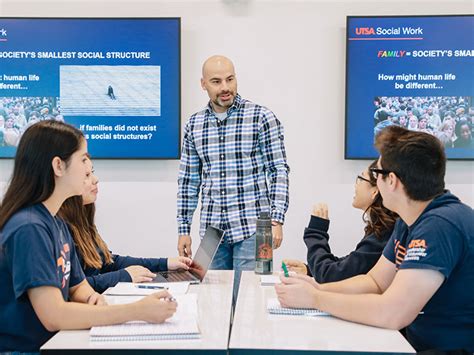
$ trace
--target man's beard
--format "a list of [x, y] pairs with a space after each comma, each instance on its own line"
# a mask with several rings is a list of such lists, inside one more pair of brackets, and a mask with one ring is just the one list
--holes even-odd
[[235, 99], [235, 95], [231, 93], [228, 93], [231, 95], [232, 99], [224, 102], [224, 101], [221, 100], [219, 96], [214, 100], [212, 101], [215, 106], [227, 109], [232, 106], [233, 103]]

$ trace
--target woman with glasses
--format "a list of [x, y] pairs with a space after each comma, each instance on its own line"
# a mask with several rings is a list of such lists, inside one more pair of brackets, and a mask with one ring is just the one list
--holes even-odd
[[307, 247], [307, 265], [300, 261], [294, 260], [284, 260], [289, 269], [297, 273], [313, 276], [317, 282], [322, 283], [338, 281], [357, 275], [366, 273], [375, 265], [391, 235], [395, 222], [398, 216], [384, 207], [382, 203], [382, 199], [376, 184], [376, 179], [369, 169], [376, 168], [377, 159], [366, 170], [356, 177], [354, 198], [352, 203], [353, 207], [364, 211], [362, 218], [366, 224], [363, 237], [354, 250], [348, 256], [338, 257], [333, 254], [329, 245], [329, 236], [328, 232], [329, 226], [328, 209], [326, 204], [318, 204], [314, 207], [309, 224], [304, 233], [304, 241]]

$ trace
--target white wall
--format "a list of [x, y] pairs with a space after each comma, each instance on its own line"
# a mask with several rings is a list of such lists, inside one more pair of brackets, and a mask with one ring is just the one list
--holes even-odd
[[[349, 252], [362, 236], [361, 213], [351, 207], [354, 177], [368, 165], [368, 161], [347, 161], [343, 160], [344, 126], [345, 19], [346, 15], [465, 14], [474, 12], [474, 1], [444, 1], [414, 0], [409, 2], [389, 1], [255, 1], [235, 0], [209, 1], [162, 1], [158, 0], [119, 2], [111, 0], [42, 1], [0, 0], [0, 16], [115, 17], [182, 17], [182, 124], [191, 114], [205, 105], [208, 96], [199, 87], [201, 63], [209, 56], [217, 53], [229, 56], [235, 62], [241, 96], [271, 108], [284, 124], [287, 150], [290, 168], [290, 205], [284, 230], [285, 236], [283, 246], [275, 253], [277, 263], [283, 257], [305, 258], [305, 249], [302, 236], [312, 204], [319, 201], [327, 201], [330, 206], [332, 245], [334, 251], [340, 254]], [[178, 161], [98, 161], [94, 165], [101, 180], [97, 219], [100, 231], [113, 250], [118, 253], [147, 256], [175, 255], [177, 235], [175, 222]], [[448, 187], [469, 205], [474, 206], [474, 162], [449, 162], [446, 180]], [[3, 159], [0, 163], [0, 188], [2, 192], [12, 170], [12, 161]], [[198, 243], [196, 214], [194, 228], [194, 245]]]

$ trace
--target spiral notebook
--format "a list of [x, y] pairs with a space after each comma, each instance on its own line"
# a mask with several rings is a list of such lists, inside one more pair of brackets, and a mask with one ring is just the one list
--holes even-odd
[[181, 295], [176, 297], [178, 304], [177, 312], [171, 318], [160, 324], [154, 324], [141, 321], [136, 321], [115, 325], [92, 327], [90, 331], [90, 340], [94, 342], [146, 341], [167, 340], [192, 339], [196, 339], [200, 338], [200, 331], [198, 325], [197, 298], [197, 294]]
[[285, 315], [308, 316], [327, 316], [331, 314], [322, 311], [318, 309], [302, 308], [291, 308], [281, 307], [281, 306], [277, 298], [272, 298], [267, 300], [267, 309], [268, 313], [278, 315]]

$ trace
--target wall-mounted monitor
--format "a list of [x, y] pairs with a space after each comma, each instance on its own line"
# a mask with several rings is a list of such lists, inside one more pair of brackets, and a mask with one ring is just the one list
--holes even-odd
[[474, 159], [474, 15], [451, 15], [447, 16], [388, 16], [378, 17], [348, 16], [347, 21], [346, 50], [346, 111], [345, 134], [345, 159], [374, 159], [378, 154], [373, 145], [375, 135], [387, 125], [400, 125], [413, 130], [423, 131], [437, 136], [444, 144], [448, 159], [469, 160]]
[[13, 158], [22, 133], [35, 122], [48, 119], [65, 121], [81, 129], [87, 138], [89, 151], [93, 158], [129, 159], [134, 158], [157, 159], [177, 159], [180, 152], [180, 18], [0, 18], [0, 158]]

